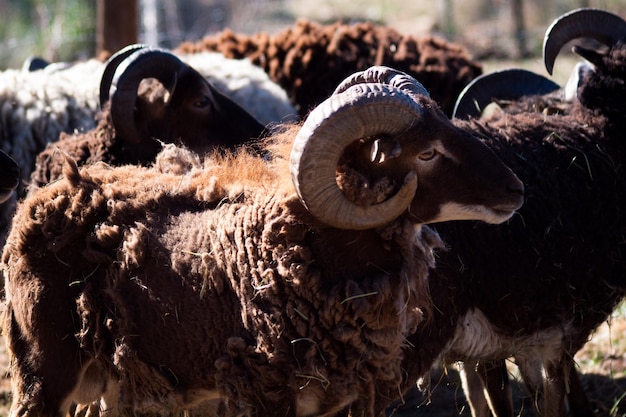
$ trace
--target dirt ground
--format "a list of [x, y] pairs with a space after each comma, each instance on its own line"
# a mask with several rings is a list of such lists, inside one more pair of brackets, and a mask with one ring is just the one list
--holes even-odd
[[[601, 326], [584, 348], [576, 356], [583, 385], [598, 417], [626, 417], [626, 344], [625, 336], [626, 330], [626, 316], [622, 313], [617, 313], [610, 322]], [[444, 369], [439, 367], [433, 370], [430, 395], [426, 395], [420, 399], [421, 406], [410, 416], [447, 417], [470, 417], [471, 413], [463, 395], [458, 373], [453, 365]], [[3, 338], [0, 342], [0, 369], [4, 371], [0, 380], [0, 417], [8, 416], [11, 395], [8, 371], [8, 357]], [[533, 417], [531, 399], [524, 390], [516, 374], [515, 366], [511, 364], [509, 369], [513, 383], [514, 400], [516, 416], [525, 417]], [[401, 417], [409, 417], [404, 412]]]

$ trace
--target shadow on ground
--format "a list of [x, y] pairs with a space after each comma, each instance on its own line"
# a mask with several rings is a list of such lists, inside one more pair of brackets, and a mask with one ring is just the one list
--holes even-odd
[[[421, 395], [413, 393], [404, 398], [406, 403], [412, 406], [402, 408], [393, 413], [393, 417], [416, 417], [420, 416], [437, 417], [471, 417], [471, 412], [464, 396], [458, 372], [451, 367], [444, 369], [434, 369], [431, 375], [431, 385], [430, 392]], [[597, 417], [626, 417], [626, 378], [612, 378], [611, 376], [595, 374], [582, 374], [581, 378], [583, 386], [592, 405]], [[524, 417], [535, 417], [532, 407], [532, 397], [528, 395], [521, 381], [514, 380], [512, 385], [515, 416]]]

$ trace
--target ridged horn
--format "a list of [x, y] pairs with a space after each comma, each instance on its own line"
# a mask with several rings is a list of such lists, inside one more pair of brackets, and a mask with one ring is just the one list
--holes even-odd
[[479, 76], [470, 82], [462, 91], [456, 101], [453, 113], [453, 118], [465, 119], [472, 117], [479, 117], [486, 106], [495, 99], [504, 100], [516, 100], [527, 95], [543, 95], [557, 90], [561, 87], [551, 80], [543, 76], [527, 70], [513, 68], [515, 69], [507, 69]]
[[134, 143], [139, 140], [141, 133], [137, 128], [134, 117], [134, 110], [139, 84], [144, 78], [154, 78], [161, 82], [167, 89], [173, 88], [176, 82], [178, 72], [187, 67], [185, 63], [168, 51], [156, 48], [143, 48], [133, 53], [121, 62], [116, 71], [111, 86], [111, 113], [112, 121], [118, 135], [128, 141]]
[[132, 44], [120, 50], [110, 57], [105, 64], [105, 66], [100, 84], [99, 93], [99, 97], [100, 107], [103, 108], [105, 103], [109, 100], [111, 85], [116, 71], [121, 62], [135, 52], [142, 49], [147, 48], [147, 45], [139, 44]]
[[398, 135], [421, 121], [423, 113], [421, 106], [409, 95], [395, 87], [381, 84], [368, 84], [355, 85], [338, 94], [332, 96], [311, 112], [297, 135], [292, 150], [290, 164], [292, 179], [298, 194], [305, 207], [319, 220], [334, 227], [343, 229], [360, 230], [375, 228], [388, 223], [398, 217], [407, 209], [415, 194], [417, 187], [417, 177], [414, 171], [406, 175], [404, 183], [396, 194], [385, 202], [369, 206], [358, 206], [347, 198], [338, 187], [336, 180], [336, 169], [340, 158], [347, 146], [356, 141], [378, 135]]
[[544, 64], [549, 74], [552, 74], [555, 60], [563, 46], [572, 40], [584, 37], [591, 38], [607, 46], [612, 46], [618, 41], [626, 39], [626, 21], [619, 16], [603, 10], [591, 8], [580, 8], [565, 14], [556, 19], [550, 26], [546, 32], [543, 45]]
[[354, 85], [368, 83], [376, 83], [388, 85], [404, 90], [408, 93], [430, 97], [429, 93], [423, 85], [413, 78], [403, 72], [384, 66], [373, 66], [364, 71], [356, 72], [342, 81], [334, 91], [333, 95], [341, 93]]

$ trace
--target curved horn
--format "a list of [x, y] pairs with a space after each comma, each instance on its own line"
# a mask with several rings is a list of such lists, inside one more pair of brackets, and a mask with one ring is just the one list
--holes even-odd
[[111, 88], [111, 115], [113, 124], [119, 136], [130, 142], [136, 143], [140, 139], [140, 134], [135, 123], [134, 110], [139, 84], [144, 78], [154, 78], [158, 80], [167, 88], [173, 88], [176, 82], [177, 74], [180, 70], [189, 67], [169, 51], [155, 48], [144, 48], [135, 52], [120, 63], [115, 73]]
[[117, 52], [109, 58], [105, 64], [105, 66], [101, 80], [99, 90], [99, 99], [101, 109], [109, 99], [111, 84], [113, 80], [115, 72], [122, 61], [137, 51], [148, 47], [147, 45], [139, 44], [134, 44], [126, 47]]
[[407, 208], [414, 197], [417, 187], [417, 175], [411, 171], [405, 178], [404, 183], [398, 193], [385, 202], [365, 207], [356, 205], [346, 197], [339, 188], [335, 178], [338, 161], [346, 147], [357, 140], [378, 135], [396, 135], [406, 130], [420, 121], [423, 113], [421, 106], [410, 96], [396, 88], [380, 84], [358, 84], [339, 94], [332, 96], [311, 112], [297, 136], [292, 149], [290, 165], [293, 183], [304, 205], [319, 220], [337, 228], [357, 230], [369, 229], [381, 226], [400, 216]]
[[617, 15], [602, 10], [590, 8], [580, 8], [572, 11], [561, 16], [554, 21], [548, 29], [545, 36], [543, 45], [544, 63], [549, 74], [552, 74], [555, 60], [558, 54], [564, 45], [570, 41], [583, 37], [591, 38], [607, 46], [611, 46], [618, 41], [626, 39], [626, 21]]
[[14, 191], [18, 186], [21, 179], [19, 166], [12, 157], [0, 149], [0, 203], [3, 203], [9, 199]]
[[22, 66], [22, 72], [32, 72], [44, 69], [51, 63], [46, 60], [37, 56], [29, 56], [24, 62]]
[[412, 94], [430, 97], [429, 93], [424, 86], [412, 77], [405, 73], [385, 66], [374, 66], [363, 71], [357, 72], [348, 77], [340, 83], [333, 93], [333, 95], [342, 93], [352, 86], [359, 84], [372, 83], [383, 84], [398, 88]]
[[457, 99], [453, 113], [453, 117], [460, 118], [479, 117], [486, 106], [495, 99], [506, 100], [515, 100], [527, 95], [542, 95], [558, 90], [560, 86], [546, 77], [524, 69], [506, 69], [499, 71], [482, 75], [471, 81], [462, 91]]

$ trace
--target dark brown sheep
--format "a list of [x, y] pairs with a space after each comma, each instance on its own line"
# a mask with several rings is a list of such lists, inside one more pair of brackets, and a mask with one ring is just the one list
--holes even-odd
[[54, 155], [67, 154], [81, 165], [101, 161], [114, 165], [129, 164], [151, 164], [164, 143], [178, 143], [201, 155], [215, 148], [233, 148], [253, 141], [261, 136], [266, 128], [238, 105], [220, 93], [199, 73], [168, 51], [139, 45], [133, 45], [119, 52], [110, 59], [103, 73], [100, 89], [100, 102], [103, 107], [97, 127], [87, 132], [71, 134], [62, 133], [59, 141], [50, 144], [37, 156], [36, 165], [31, 177], [33, 186], [40, 186], [58, 178], [62, 169], [61, 159]]
[[511, 171], [474, 137], [453, 126], [415, 80], [390, 68], [376, 67], [347, 80], [333, 96], [312, 112], [301, 128], [287, 128], [264, 141], [265, 159], [243, 152], [210, 157], [200, 164], [197, 156], [183, 158], [182, 164], [161, 156], [155, 167], [94, 165], [80, 170], [68, 162], [64, 178], [36, 191], [20, 204], [2, 257], [6, 282], [6, 307], [2, 325], [11, 356], [12, 416], [64, 416], [73, 403], [92, 405], [89, 412], [111, 414], [153, 412], [165, 414], [213, 404], [222, 415], [295, 416], [331, 415], [349, 406], [356, 415], [380, 415], [386, 403], [374, 402], [376, 391], [397, 392], [403, 380], [402, 362], [407, 335], [414, 333], [431, 307], [426, 275], [441, 241], [425, 224], [455, 219], [473, 219], [497, 223], [509, 219], [522, 202], [523, 187]]
[[[102, 54], [98, 59], [92, 59], [82, 62], [48, 64], [40, 59], [34, 58], [25, 63], [23, 69], [9, 69], [0, 72], [0, 137], [1, 149], [12, 157], [19, 165], [22, 176], [20, 184], [9, 200], [0, 206], [0, 246], [5, 241], [17, 200], [26, 194], [37, 155], [50, 143], [58, 140], [61, 133], [83, 132], [97, 127], [97, 113], [101, 110], [98, 100], [98, 91], [105, 65]], [[218, 53], [207, 52], [178, 57], [201, 74], [218, 90], [250, 113], [264, 125], [281, 120], [296, 113], [285, 92], [260, 68], [245, 60], [227, 59]]]
[[[593, 414], [585, 400], [574, 368], [574, 356], [597, 326], [608, 318], [626, 292], [626, 171], [626, 144], [623, 133], [626, 127], [626, 48], [622, 40], [626, 35], [626, 23], [603, 11], [582, 9], [563, 16], [546, 36], [546, 62], [552, 62], [565, 42], [587, 35], [607, 44], [606, 52], [578, 51], [592, 61], [594, 69], [581, 80], [576, 101], [567, 103], [556, 96], [530, 96], [485, 119], [457, 120], [454, 125], [473, 132], [509, 166], [525, 184], [526, 193], [525, 204], [511, 221], [497, 227], [476, 224], [452, 222], [435, 227], [450, 248], [439, 257], [437, 270], [429, 276], [435, 316], [409, 338], [411, 344], [421, 347], [407, 352], [407, 367], [412, 383], [426, 373], [443, 346], [445, 361], [464, 361], [491, 385], [491, 397], [500, 407], [493, 412], [498, 416], [513, 416], [510, 402], [502, 399], [502, 387], [508, 376], [503, 368], [505, 359], [513, 357], [532, 396], [537, 414], [546, 417], [560, 417], [564, 411], [564, 396], [568, 387], [575, 395], [569, 397], [571, 415], [588, 417]], [[474, 414], [483, 417], [489, 413], [485, 402]], [[434, 344], [430, 356], [424, 354], [424, 343]]]
[[353, 73], [375, 65], [383, 65], [395, 68], [419, 79], [446, 114], [451, 115], [455, 100], [465, 85], [482, 73], [482, 66], [471, 59], [465, 48], [433, 36], [419, 37], [404, 35], [389, 27], [377, 25], [367, 22], [352, 24], [337, 23], [325, 25], [300, 18], [293, 26], [275, 34], [259, 33], [251, 35], [237, 34], [229, 30], [209, 36], [197, 42], [185, 42], [176, 49], [179, 53], [190, 53], [207, 50], [220, 52], [231, 58], [247, 58], [264, 69], [272, 79], [284, 88], [295, 106], [303, 117], [315, 106], [328, 97], [341, 80]]

